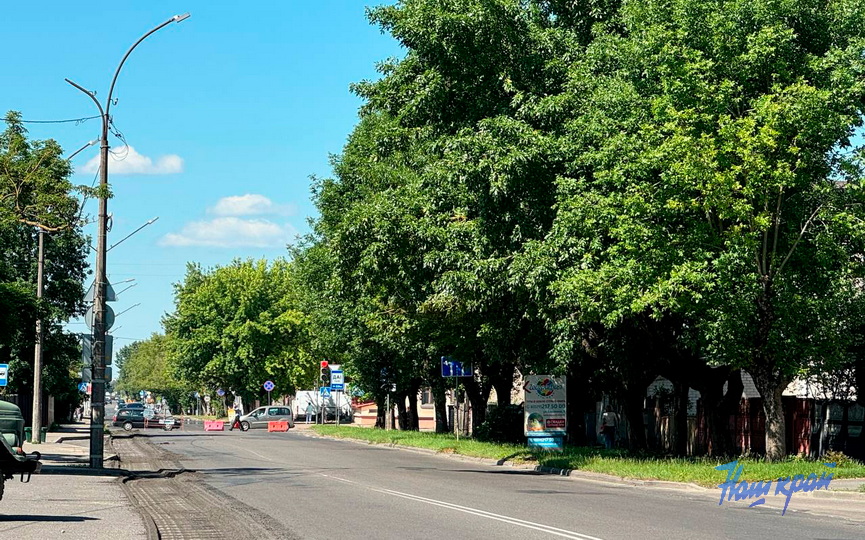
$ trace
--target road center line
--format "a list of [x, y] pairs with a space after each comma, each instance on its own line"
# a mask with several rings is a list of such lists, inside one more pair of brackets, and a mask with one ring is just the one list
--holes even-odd
[[333, 476], [322, 474], [322, 476], [343, 482], [356, 485], [372, 491], [449, 509], [522, 527], [536, 530], [550, 534], [574, 540], [602, 540], [599, 538], [538, 523], [493, 513], [478, 509], [437, 500], [388, 489], [372, 487], [361, 483]]

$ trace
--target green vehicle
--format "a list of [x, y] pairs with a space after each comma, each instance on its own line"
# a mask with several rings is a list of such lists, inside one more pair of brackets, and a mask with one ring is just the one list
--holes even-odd
[[0, 442], [0, 499], [2, 499], [6, 479], [11, 479], [14, 474], [21, 473], [21, 482], [29, 482], [31, 474], [41, 471], [40, 454], [35, 452], [29, 456], [22, 451], [21, 447], [24, 441], [24, 419], [19, 407], [9, 402], [0, 401]]

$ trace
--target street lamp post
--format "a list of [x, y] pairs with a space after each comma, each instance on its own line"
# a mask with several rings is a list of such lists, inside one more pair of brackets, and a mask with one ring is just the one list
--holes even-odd
[[146, 33], [133, 44], [123, 57], [114, 74], [109, 90], [104, 109], [96, 98], [94, 93], [69, 80], [64, 79], [70, 84], [84, 93], [93, 100], [100, 112], [102, 127], [100, 151], [100, 188], [97, 227], [97, 248], [94, 290], [94, 317], [93, 321], [91, 407], [90, 452], [90, 468], [102, 468], [104, 452], [105, 339], [106, 331], [105, 322], [106, 300], [105, 296], [106, 274], [106, 240], [108, 216], [107, 211], [108, 163], [108, 136], [110, 120], [109, 115], [114, 87], [121, 69], [129, 55], [144, 39], [172, 22], [181, 22], [190, 16], [186, 14], [176, 15]]

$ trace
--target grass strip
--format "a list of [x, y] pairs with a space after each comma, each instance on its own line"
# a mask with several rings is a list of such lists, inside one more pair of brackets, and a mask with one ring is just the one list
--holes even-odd
[[[429, 449], [434, 451], [518, 463], [532, 463], [543, 466], [602, 473], [632, 479], [689, 482], [708, 487], [716, 486], [726, 480], [727, 472], [714, 469], [737, 458], [688, 457], [682, 458], [634, 455], [622, 450], [609, 450], [568, 446], [563, 453], [533, 452], [524, 445], [519, 445], [484, 442], [469, 438], [456, 439], [452, 434], [439, 434], [427, 432], [389, 431], [352, 426], [316, 425], [310, 429], [324, 436], [355, 439], [377, 444], [387, 444]], [[741, 457], [737, 459], [744, 467], [740, 479], [751, 482], [771, 480], [796, 475], [834, 473], [834, 478], [865, 478], [865, 464], [849, 459], [839, 459], [836, 468], [829, 469], [820, 461], [791, 457], [784, 461], [770, 463], [750, 457]]]

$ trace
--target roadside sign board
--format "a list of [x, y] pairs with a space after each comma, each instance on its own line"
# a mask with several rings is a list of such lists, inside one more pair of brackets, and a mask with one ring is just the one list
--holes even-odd
[[[93, 343], [91, 334], [81, 334], [82, 346], [82, 362], [84, 367], [90, 367], [92, 363], [93, 353]], [[104, 349], [104, 357], [105, 365], [109, 367], [112, 363], [113, 353], [113, 336], [106, 334], [105, 336]]]
[[567, 428], [566, 376], [558, 377], [550, 375], [531, 375], [526, 377], [526, 381], [523, 387], [525, 392], [524, 425], [525, 435], [530, 438], [537, 437], [560, 437], [565, 435]]
[[217, 395], [221, 397], [225, 395], [225, 391], [221, 388], [217, 390]]
[[333, 391], [344, 391], [344, 372], [340, 370], [331, 370], [330, 389]]
[[88, 387], [88, 383], [86, 382], [82, 382], [78, 384], [77, 389], [78, 387], [79, 392], [86, 392]]
[[[92, 381], [92, 367], [82, 367], [82, 380], [88, 382]], [[112, 366], [106, 366], [104, 369], [104, 380], [107, 382], [112, 380], [113, 376]]]
[[320, 393], [322, 397], [330, 397], [331, 391], [329, 387], [320, 387]]
[[275, 387], [275, 385], [272, 381], [268, 380], [263, 384], [264, 391], [265, 389], [267, 392], [271, 392]]
[[441, 369], [442, 377], [471, 377], [474, 375], [473, 368], [471, 363], [465, 363], [455, 360], [451, 357], [445, 356], [441, 356]]
[[8, 364], [0, 364], [0, 386], [4, 387], [8, 385]]

